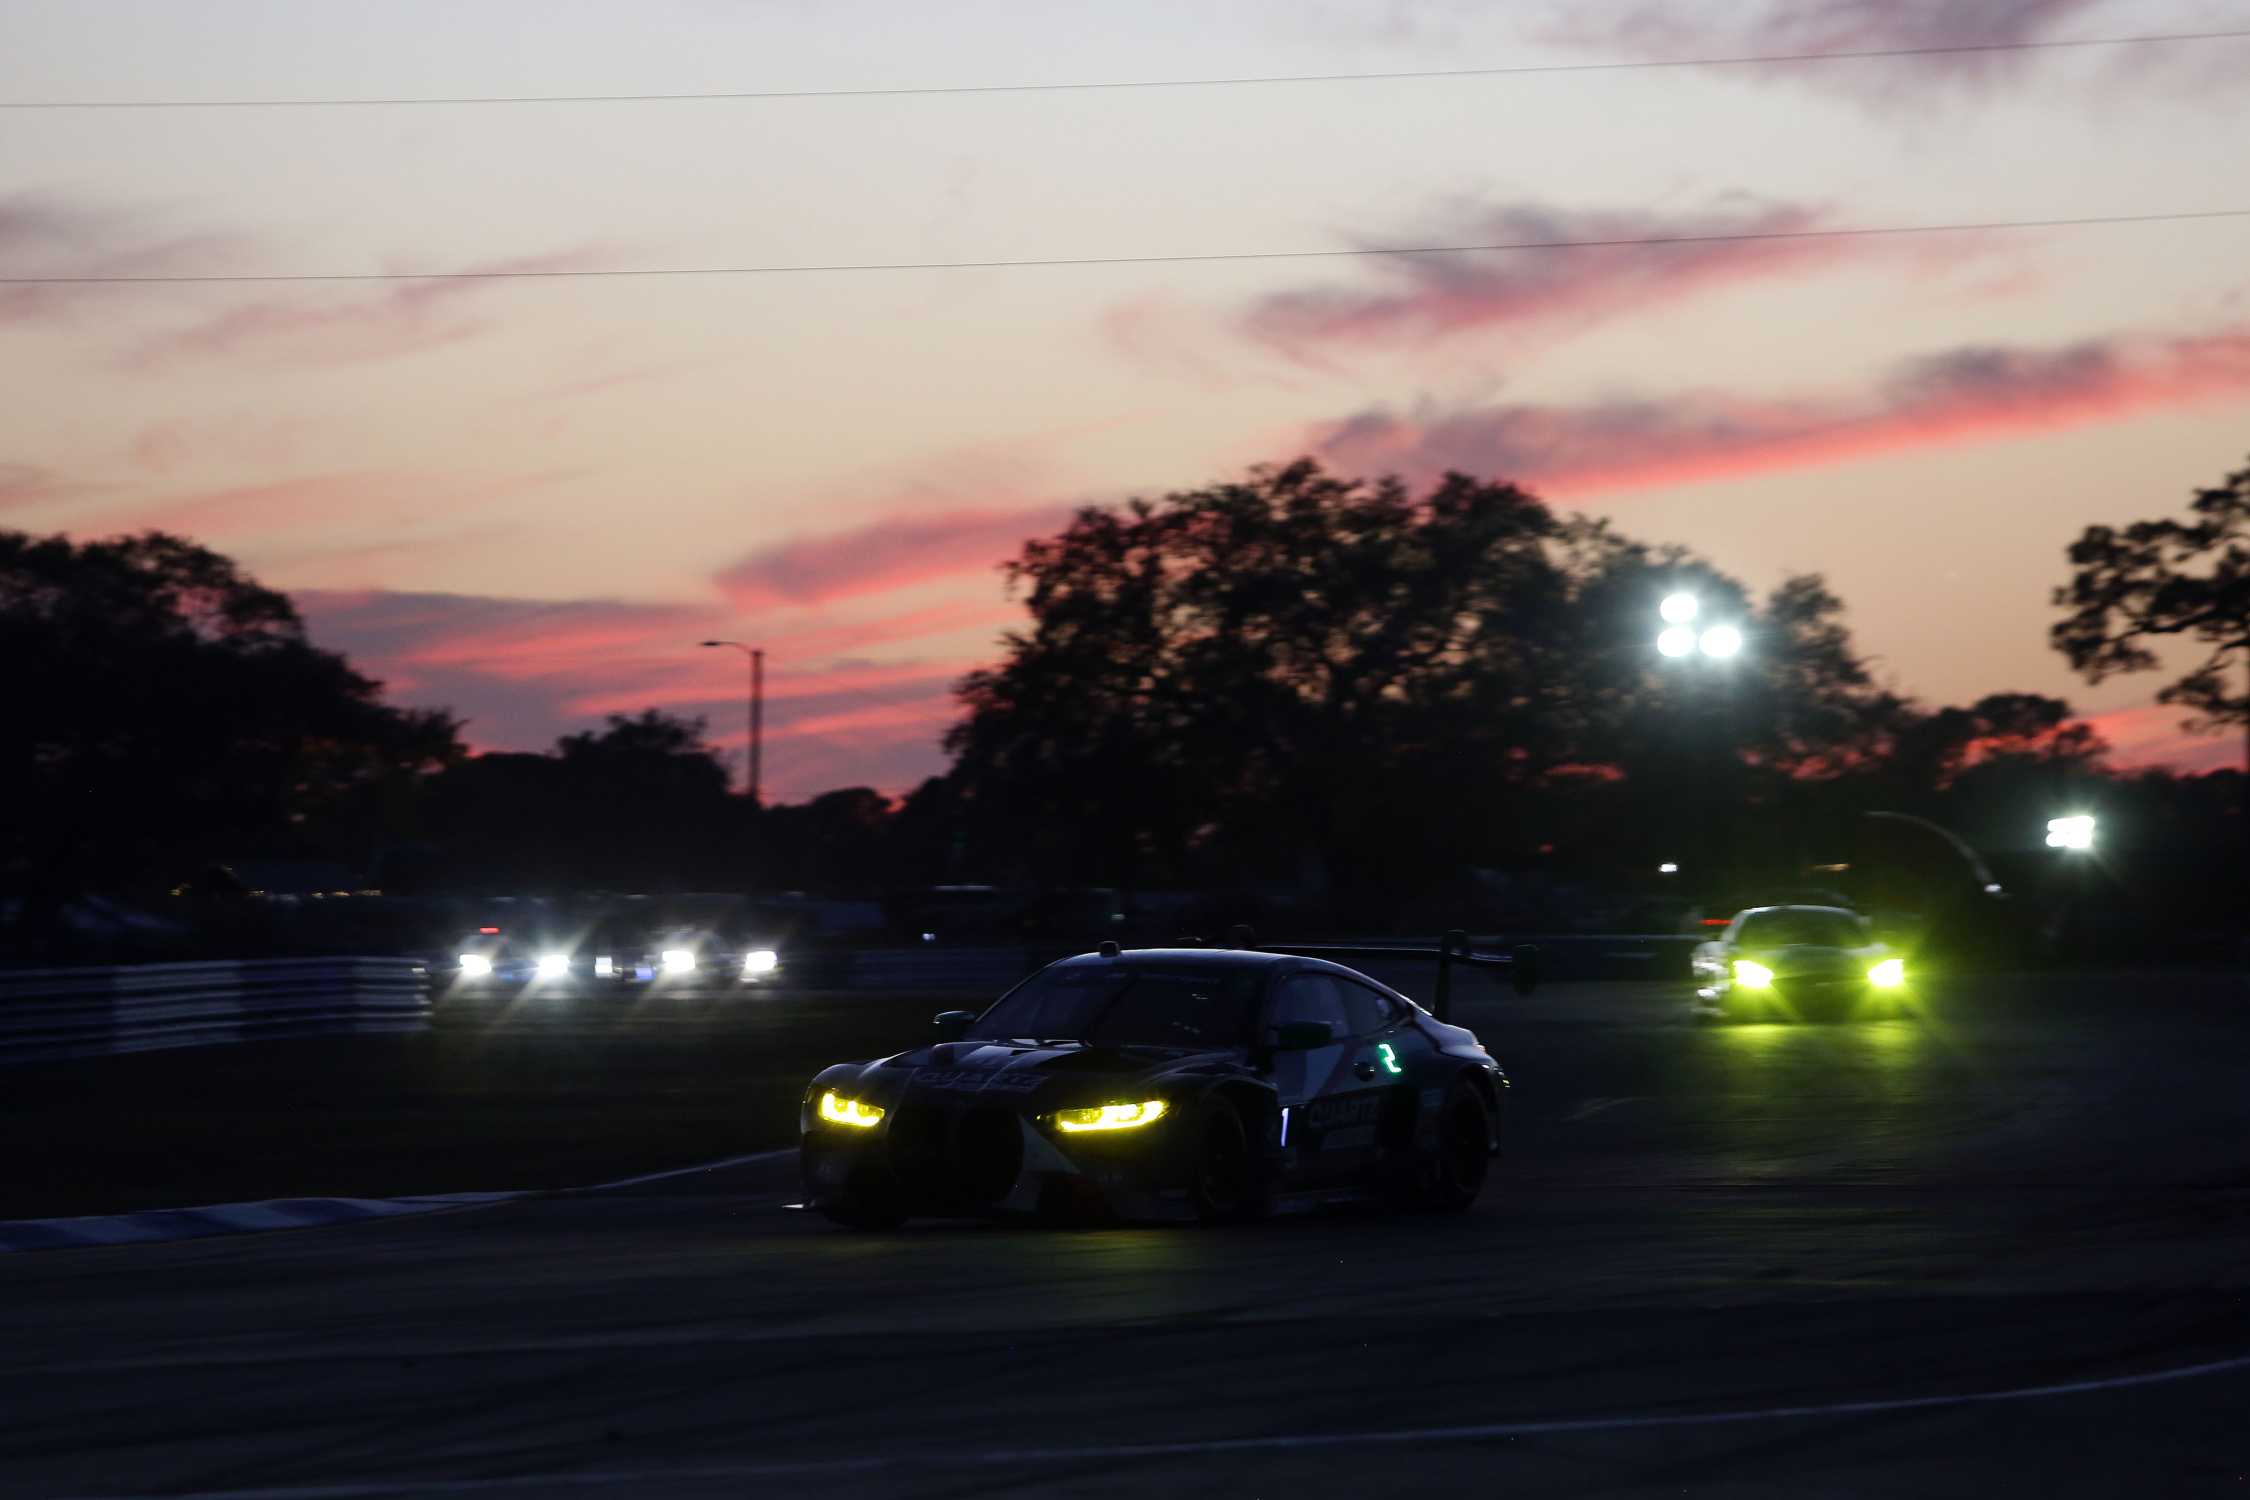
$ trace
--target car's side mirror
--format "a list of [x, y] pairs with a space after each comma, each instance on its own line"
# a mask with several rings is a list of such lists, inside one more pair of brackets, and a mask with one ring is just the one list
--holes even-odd
[[1329, 1022], [1286, 1022], [1276, 1028], [1275, 1051], [1313, 1050], [1328, 1045], [1334, 1038], [1334, 1028]]
[[933, 1023], [938, 1033], [939, 1041], [954, 1041], [963, 1036], [971, 1023], [976, 1019], [975, 1013], [963, 1010], [950, 1010], [936, 1015]]

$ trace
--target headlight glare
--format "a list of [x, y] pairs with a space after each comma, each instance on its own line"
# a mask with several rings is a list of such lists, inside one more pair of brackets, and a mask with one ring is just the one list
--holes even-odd
[[870, 1128], [880, 1122], [886, 1112], [882, 1108], [826, 1090], [822, 1093], [818, 1105], [819, 1117], [826, 1122], [856, 1128]]
[[1901, 959], [1891, 958], [1878, 962], [1867, 971], [1867, 978], [1871, 985], [1882, 988], [1895, 988], [1903, 986], [1905, 979], [1903, 963]]
[[1774, 974], [1768, 967], [1753, 960], [1737, 959], [1732, 963], [1732, 975], [1736, 984], [1748, 989], [1765, 989], [1773, 986]]
[[693, 950], [674, 948], [662, 950], [661, 959], [663, 970], [669, 974], [681, 974], [692, 973], [698, 964]]
[[557, 979], [568, 976], [570, 965], [569, 955], [557, 953], [542, 954], [536, 961], [535, 974], [539, 979]]
[[1115, 1103], [1086, 1108], [1062, 1110], [1051, 1116], [1057, 1128], [1066, 1134], [1139, 1128], [1166, 1116], [1168, 1106], [1165, 1100], [1153, 1099], [1137, 1102]]
[[753, 950], [744, 955], [743, 972], [747, 977], [772, 973], [778, 967], [778, 954], [771, 950]]
[[470, 978], [490, 976], [492, 969], [491, 959], [483, 954], [471, 953], [457, 955], [461, 976]]

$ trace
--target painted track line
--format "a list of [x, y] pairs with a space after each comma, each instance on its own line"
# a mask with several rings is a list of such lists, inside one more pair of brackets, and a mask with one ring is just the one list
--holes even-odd
[[77, 1217], [0, 1221], [0, 1254], [162, 1243], [272, 1231], [319, 1228], [500, 1205], [504, 1203], [616, 1191], [679, 1178], [794, 1157], [796, 1148], [779, 1148], [649, 1173], [597, 1184], [564, 1188], [412, 1195], [389, 1198], [303, 1197]]
[[[1711, 1412], [1544, 1419], [1365, 1432], [1296, 1434], [1159, 1443], [974, 1450], [927, 1450], [901, 1455], [725, 1465], [649, 1471], [584, 1471], [453, 1479], [420, 1478], [219, 1490], [167, 1490], [171, 1500], [372, 1500], [382, 1496], [487, 1494], [518, 1490], [553, 1491], [729, 1482], [774, 1477], [860, 1474], [896, 1468], [977, 1468], [1448, 1442], [1470, 1442], [1548, 1435], [1718, 1426], [1873, 1415], [2066, 1397], [2148, 1387], [2250, 1370], [2249, 1354], [2184, 1367], [2003, 1390]], [[71, 1500], [129, 1500], [122, 1496], [79, 1496]]]

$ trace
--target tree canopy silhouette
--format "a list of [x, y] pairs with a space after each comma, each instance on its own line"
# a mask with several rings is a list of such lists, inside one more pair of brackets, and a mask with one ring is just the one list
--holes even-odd
[[382, 702], [380, 684], [352, 670], [341, 656], [314, 647], [288, 597], [255, 582], [226, 557], [161, 531], [91, 543], [0, 531], [0, 701], [0, 756], [9, 767], [0, 837], [46, 878], [67, 882], [161, 875], [190, 861], [287, 848], [326, 819], [351, 816], [356, 804], [381, 802], [395, 784], [460, 756], [456, 721], [443, 712], [399, 709]]
[[[1891, 701], [1872, 687], [1840, 621], [1841, 604], [1814, 577], [1788, 580], [1759, 612], [1736, 583], [1678, 548], [1654, 549], [1587, 520], [1562, 520], [1517, 486], [1452, 473], [1418, 497], [1396, 479], [1351, 480], [1304, 460], [1205, 488], [1080, 514], [1060, 536], [1032, 541], [1006, 570], [1031, 619], [1005, 640], [1003, 661], [961, 682], [964, 717], [949, 734], [958, 793], [1025, 866], [1055, 875], [1127, 881], [1172, 876], [1200, 861], [1207, 870], [1311, 871], [1331, 886], [1359, 894], [1409, 885], [1437, 868], [1496, 862], [1522, 837], [1528, 803], [1558, 775], [1607, 774], [1733, 800], [1757, 777], [1816, 777], [1848, 763], [1866, 722]], [[1657, 599], [1685, 586], [1747, 631], [1752, 646], [1737, 663], [1660, 663], [1652, 647]]]
[[2250, 684], [2239, 693], [2228, 690], [2229, 669], [2250, 670], [2250, 467], [2193, 496], [2190, 521], [2168, 518], [2135, 522], [2122, 529], [2092, 524], [2068, 549], [2073, 579], [2055, 591], [2054, 603], [2071, 611], [2050, 630], [2051, 640], [2081, 674], [2095, 684], [2114, 674], [2152, 669], [2160, 665], [2150, 643], [2169, 636], [2194, 641], [2206, 650], [2201, 662], [2159, 691], [2158, 700], [2192, 710], [2191, 729], [2232, 724], [2250, 729]]

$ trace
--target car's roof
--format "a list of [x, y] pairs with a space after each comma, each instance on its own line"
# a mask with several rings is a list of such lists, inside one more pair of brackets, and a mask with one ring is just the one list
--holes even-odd
[[1214, 948], [1141, 948], [1122, 950], [1118, 955], [1108, 956], [1097, 953], [1084, 953], [1058, 961], [1061, 966], [1092, 966], [1127, 963], [1140, 968], [1163, 967], [1209, 971], [1215, 968], [1239, 968], [1249, 970], [1270, 970], [1279, 966], [1307, 962], [1292, 955], [1248, 949]]
[[1815, 912], [1846, 917], [1856, 920], [1863, 920], [1862, 914], [1848, 908], [1824, 905], [1802, 904], [1778, 904], [1744, 908], [1737, 916], [1744, 917], [1765, 913], [1780, 912]]

